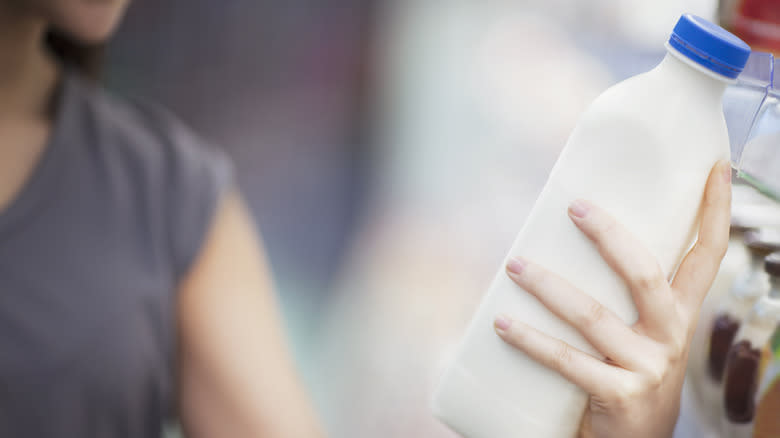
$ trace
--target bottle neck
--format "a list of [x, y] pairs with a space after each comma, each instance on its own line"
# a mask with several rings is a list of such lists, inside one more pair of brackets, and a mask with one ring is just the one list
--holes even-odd
[[751, 274], [764, 273], [764, 268], [765, 258], [765, 254], [757, 251], [750, 251], [749, 263], [750, 267]]
[[662, 61], [655, 69], [678, 82], [688, 90], [700, 90], [703, 95], [711, 95], [720, 102], [727, 86], [734, 83], [735, 80], [726, 77], [712, 71], [698, 64], [676, 50], [667, 43], [667, 53]]
[[764, 297], [756, 302], [746, 320], [747, 324], [752, 330], [746, 330], [747, 334], [753, 335], [756, 339], [753, 340], [754, 345], [763, 345], [774, 332], [780, 322], [780, 301], [773, 297], [770, 291], [770, 296]]
[[772, 298], [780, 300], [780, 277], [775, 276], [771, 276], [769, 277], [770, 285], [770, 290], [769, 294]]
[[750, 264], [749, 269], [747, 272], [747, 277], [751, 283], [752, 282], [763, 280], [769, 278], [768, 274], [764, 271], [764, 255], [759, 253], [751, 252], [750, 255]]
[[768, 292], [769, 286], [769, 275], [764, 270], [764, 258], [751, 252], [750, 257], [750, 267], [738, 277], [731, 289], [731, 297], [728, 301], [729, 312], [741, 319], [745, 317], [752, 306], [759, 298]]

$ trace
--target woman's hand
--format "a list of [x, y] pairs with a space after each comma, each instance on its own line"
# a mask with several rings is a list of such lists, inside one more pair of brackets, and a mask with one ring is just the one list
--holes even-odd
[[569, 216], [579, 229], [594, 242], [605, 261], [623, 278], [630, 289], [639, 314], [638, 322], [631, 326], [626, 325], [617, 315], [560, 277], [529, 261], [514, 259], [507, 266], [508, 275], [525, 290], [532, 294], [553, 313], [576, 328], [606, 359], [597, 358], [503, 315], [496, 318], [495, 327], [500, 337], [538, 362], [554, 370], [590, 394], [589, 403], [580, 428], [580, 436], [588, 437], [671, 437], [677, 420], [689, 346], [697, 322], [699, 308], [714, 278], [727, 247], [730, 216], [730, 165], [722, 160], [711, 171], [704, 194], [698, 241], [682, 262], [672, 283], [668, 283], [655, 259], [639, 241], [604, 211], [586, 201], [576, 201], [569, 207]]

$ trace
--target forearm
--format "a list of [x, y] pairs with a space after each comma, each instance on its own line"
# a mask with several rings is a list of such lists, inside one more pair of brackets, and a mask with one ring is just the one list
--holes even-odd
[[183, 421], [188, 432], [194, 437], [319, 437], [323, 434], [286, 345], [281, 318], [262, 251], [248, 214], [240, 198], [234, 194], [223, 200], [203, 249], [191, 271], [180, 285], [178, 305], [180, 343], [180, 399]]

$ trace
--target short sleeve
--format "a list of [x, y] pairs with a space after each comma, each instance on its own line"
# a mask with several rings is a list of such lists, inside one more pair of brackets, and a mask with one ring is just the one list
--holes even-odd
[[167, 219], [166, 226], [169, 239], [169, 251], [177, 281], [188, 272], [200, 252], [212, 224], [221, 200], [225, 194], [234, 188], [233, 166], [226, 153], [205, 141], [177, 119], [168, 114], [162, 118], [167, 125], [166, 163], [164, 178], [166, 194], [162, 197], [166, 205], [162, 206]]
[[204, 243], [222, 198], [235, 187], [233, 164], [227, 154], [196, 133], [172, 113], [159, 105], [136, 97], [120, 101], [102, 92], [94, 100], [94, 112], [109, 129], [101, 134], [107, 143], [116, 143], [122, 170], [114, 175], [124, 172], [136, 183], [131, 196], [137, 196], [135, 216], [138, 224], [147, 224], [147, 230], [139, 232], [138, 237], [148, 232], [151, 244], [155, 247], [176, 283], [190, 270]]

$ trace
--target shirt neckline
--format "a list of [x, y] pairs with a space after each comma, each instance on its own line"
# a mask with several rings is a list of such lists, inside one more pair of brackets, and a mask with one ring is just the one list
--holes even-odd
[[0, 238], [14, 231], [17, 231], [19, 226], [24, 225], [28, 216], [43, 205], [45, 200], [53, 198], [53, 189], [58, 186], [57, 178], [63, 165], [61, 161], [64, 147], [69, 140], [64, 138], [64, 131], [67, 125], [72, 124], [71, 119], [74, 115], [75, 109], [75, 79], [67, 67], [63, 67], [55, 99], [52, 125], [44, 149], [21, 188], [7, 205], [0, 212]]

